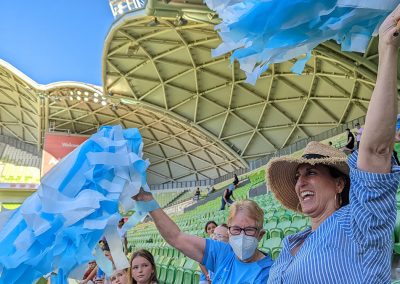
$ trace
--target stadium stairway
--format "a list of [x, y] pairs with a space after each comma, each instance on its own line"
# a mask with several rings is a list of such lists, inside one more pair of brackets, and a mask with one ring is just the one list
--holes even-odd
[[183, 191], [181, 192], [166, 204], [165, 207], [169, 207], [169, 206], [174, 204], [175, 201], [179, 199], [184, 195], [186, 194], [186, 191]]
[[[205, 198], [198, 201], [192, 205], [185, 208], [184, 211], [185, 212], [191, 211], [197, 208], [197, 207], [205, 204], [212, 200], [219, 199], [222, 195], [225, 188], [225, 187], [218, 189], [214, 192], [207, 195]], [[249, 179], [245, 179], [239, 183], [239, 187], [245, 186], [246, 185], [250, 183]]]
[[249, 191], [249, 198], [252, 199], [257, 196], [258, 196], [262, 195], [267, 194], [267, 187], [265, 183], [262, 183], [262, 184], [254, 188]]

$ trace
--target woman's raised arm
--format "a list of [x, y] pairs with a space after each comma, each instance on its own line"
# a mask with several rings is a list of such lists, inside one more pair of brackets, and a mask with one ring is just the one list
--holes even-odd
[[382, 173], [388, 173], [391, 169], [391, 157], [393, 148], [397, 110], [397, 80], [398, 50], [400, 42], [400, 38], [397, 24], [400, 20], [400, 4], [384, 21], [379, 30], [379, 59], [378, 74], [375, 88], [373, 92], [367, 113], [365, 125], [360, 146], [357, 167], [361, 170], [369, 172]]

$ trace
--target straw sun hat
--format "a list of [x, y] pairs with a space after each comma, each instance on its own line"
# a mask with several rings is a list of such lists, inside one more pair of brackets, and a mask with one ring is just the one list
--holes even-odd
[[307, 145], [301, 157], [297, 158], [290, 156], [284, 156], [271, 159], [267, 166], [266, 175], [269, 188], [274, 194], [277, 199], [286, 207], [294, 211], [301, 212], [298, 207], [299, 205], [299, 200], [295, 190], [295, 177], [297, 169], [299, 165], [305, 163], [313, 165], [317, 164], [321, 164], [333, 167], [348, 176], [349, 174], [349, 168], [347, 162], [347, 158], [346, 154], [330, 146], [317, 142], [312, 141]]

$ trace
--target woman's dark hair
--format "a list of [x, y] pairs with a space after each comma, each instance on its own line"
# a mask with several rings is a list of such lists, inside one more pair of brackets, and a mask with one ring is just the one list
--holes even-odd
[[340, 194], [341, 198], [341, 207], [342, 207], [349, 204], [350, 183], [350, 179], [349, 176], [343, 173], [336, 168], [331, 166], [327, 166], [329, 170], [331, 177], [336, 178], [343, 178], [344, 182], [344, 186], [343, 190]]
[[228, 225], [226, 223], [222, 223], [220, 226], [225, 228], [228, 229]]
[[132, 255], [130, 262], [130, 266], [129, 277], [131, 279], [131, 283], [133, 284], [137, 284], [137, 282], [132, 276], [132, 262], [135, 258], [139, 256], [144, 258], [149, 261], [152, 267], [153, 271], [152, 276], [150, 280], [150, 284], [151, 283], [155, 282], [158, 283], [156, 267], [153, 255], [148, 251], [144, 249], [140, 249], [140, 250], [135, 251]]
[[212, 220], [210, 221], [208, 221], [205, 226], [205, 231], [207, 234], [207, 227], [211, 224], [213, 224], [217, 227], [218, 226], [216, 222]]

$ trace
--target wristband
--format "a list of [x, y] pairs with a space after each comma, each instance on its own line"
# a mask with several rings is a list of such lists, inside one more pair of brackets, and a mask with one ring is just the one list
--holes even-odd
[[154, 198], [153, 200], [147, 201], [136, 201], [136, 210], [140, 212], [151, 212], [155, 210], [160, 208], [159, 204], [158, 203]]

